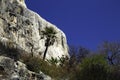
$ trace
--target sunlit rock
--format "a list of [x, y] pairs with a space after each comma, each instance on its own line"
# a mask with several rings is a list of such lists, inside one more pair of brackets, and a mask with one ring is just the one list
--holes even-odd
[[46, 47], [45, 45], [46, 37], [45, 39], [41, 33], [41, 31], [45, 29], [45, 27], [53, 27], [54, 29], [57, 33], [55, 34], [56, 38], [56, 39], [53, 45], [49, 46], [46, 56], [46, 59], [50, 59], [51, 57], [56, 58], [64, 56], [68, 56], [69, 58], [67, 42], [66, 41], [66, 37], [64, 33], [54, 25], [50, 23], [41, 17], [36, 13], [32, 11], [27, 8], [25, 2], [24, 4], [24, 0], [0, 0], [0, 42], [7, 47], [11, 46], [11, 45], [7, 44], [10, 42], [14, 43], [12, 44], [13, 47], [20, 48], [28, 53], [32, 53], [34, 56], [38, 56], [42, 57]]

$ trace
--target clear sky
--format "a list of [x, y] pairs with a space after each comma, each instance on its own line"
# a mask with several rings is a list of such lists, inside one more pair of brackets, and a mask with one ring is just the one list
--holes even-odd
[[36, 12], [45, 19], [50, 22], [54, 24], [59, 28], [66, 34], [67, 38], [68, 44], [73, 45], [79, 45], [93, 50], [97, 48], [97, 46], [101, 44], [104, 41], [119, 41], [120, 39], [120, 0], [26, 0], [27, 7], [32, 10]]

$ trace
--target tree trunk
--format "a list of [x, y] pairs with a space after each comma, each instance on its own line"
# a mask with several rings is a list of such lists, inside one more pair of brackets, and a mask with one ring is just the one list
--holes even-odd
[[45, 60], [46, 54], [49, 46], [46, 46], [46, 48], [43, 56], [43, 60]]
[[108, 57], [108, 61], [109, 61], [111, 65], [114, 65], [112, 57]]

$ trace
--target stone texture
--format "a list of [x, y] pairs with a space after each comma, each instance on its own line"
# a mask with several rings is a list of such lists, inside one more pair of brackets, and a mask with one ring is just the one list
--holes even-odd
[[41, 72], [39, 73], [32, 72], [27, 69], [25, 64], [19, 61], [15, 61], [12, 59], [7, 57], [1, 56], [0, 57], [0, 80], [52, 80], [51, 77], [48, 76]]
[[52, 58], [50, 57], [56, 58], [60, 57], [64, 55], [65, 56], [69, 56], [68, 51], [67, 43], [66, 41], [66, 37], [64, 33], [54, 25], [45, 20], [36, 13], [32, 11], [27, 8], [24, 2], [24, 0], [0, 0], [0, 44], [1, 42], [4, 46], [9, 47], [20, 48], [28, 53], [33, 53], [35, 55], [40, 55], [42, 57], [45, 50], [45, 39], [41, 33], [42, 29], [43, 31], [45, 27], [53, 27], [57, 33], [56, 36], [57, 37], [54, 44], [51, 46], [49, 48], [47, 52], [46, 58], [48, 59]]

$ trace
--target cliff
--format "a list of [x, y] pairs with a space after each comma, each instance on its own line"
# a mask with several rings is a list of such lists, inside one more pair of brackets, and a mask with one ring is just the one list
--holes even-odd
[[[44, 31], [46, 27], [48, 28], [52, 27], [56, 33], [54, 34], [55, 38], [53, 43], [51, 46], [50, 44], [46, 54], [46, 59], [51, 59], [51, 57], [56, 58], [64, 56], [69, 56], [68, 51], [67, 43], [66, 41], [66, 37], [64, 33], [54, 25], [50, 23], [41, 17], [36, 13], [32, 11], [27, 8], [25, 3], [24, 0], [0, 0], [0, 42], [3, 46], [11, 48], [17, 48], [23, 50], [28, 53], [30, 54], [30, 53], [34, 55], [34, 56], [38, 56], [43, 57], [44, 51], [45, 53], [46, 45], [45, 46], [47, 38], [46, 36], [42, 34], [42, 31]], [[1, 50], [2, 52], [2, 49]]]
[[[0, 0], [0, 80], [51, 80], [51, 77], [48, 76], [41, 72], [41, 63], [44, 62], [44, 60], [40, 59], [44, 56], [46, 60], [45, 61], [47, 63], [47, 60], [51, 59], [60, 59], [60, 57], [69, 57], [68, 50], [68, 48], [65, 34], [59, 29], [54, 25], [50, 23], [41, 17], [36, 13], [28, 9], [24, 1], [25, 0]], [[31, 56], [32, 57], [27, 57], [27, 56]], [[45, 53], [46, 55], [46, 56], [44, 55]]]

